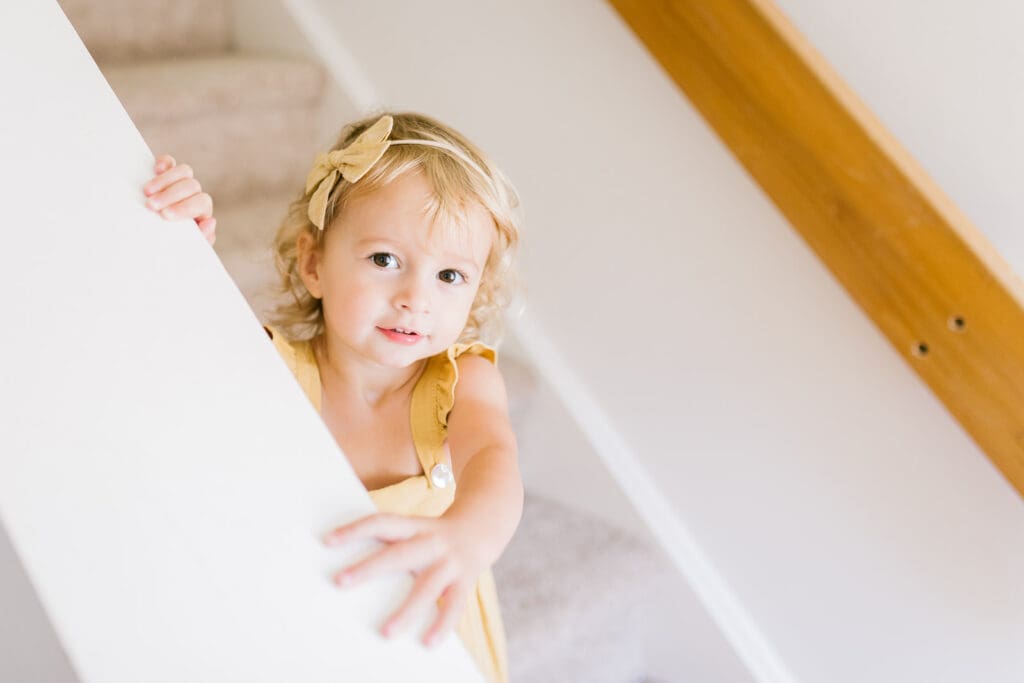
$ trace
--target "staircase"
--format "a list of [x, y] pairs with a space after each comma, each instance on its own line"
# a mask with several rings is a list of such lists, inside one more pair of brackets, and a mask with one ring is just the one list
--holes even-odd
[[[230, 13], [234, 4], [226, 0], [60, 0], [60, 4], [153, 152], [170, 154], [193, 167], [205, 190], [214, 196], [218, 255], [258, 316], [263, 317], [274, 301], [268, 287], [275, 282], [269, 244], [288, 204], [300, 190], [320, 141], [315, 138], [327, 81], [319, 64], [271, 55], [244, 53], [233, 49]], [[513, 542], [494, 569], [508, 636], [510, 673], [513, 683], [576, 681], [620, 683], [648, 680], [642, 629], [644, 613], [658, 598], [659, 589], [678, 579], [659, 553], [619, 529], [553, 501], [530, 494], [528, 481], [524, 516]], [[513, 420], [518, 426], [530, 419], [530, 399], [538, 384], [525, 365], [508, 356], [501, 364], [508, 381]], [[521, 443], [521, 458], [549, 457]]]

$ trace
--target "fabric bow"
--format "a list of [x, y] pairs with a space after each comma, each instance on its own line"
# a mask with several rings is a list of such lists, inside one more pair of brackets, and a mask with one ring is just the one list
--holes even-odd
[[389, 138], [393, 124], [393, 117], [385, 115], [364, 131], [351, 143], [343, 149], [317, 155], [313, 168], [307, 177], [305, 191], [307, 195], [316, 187], [309, 201], [308, 216], [312, 223], [323, 231], [325, 220], [328, 198], [338, 181], [339, 177], [353, 183], [358, 181], [384, 154], [390, 146]]

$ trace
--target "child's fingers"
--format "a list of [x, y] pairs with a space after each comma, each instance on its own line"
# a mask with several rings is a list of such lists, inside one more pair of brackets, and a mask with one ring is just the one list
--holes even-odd
[[168, 186], [183, 179], [192, 178], [194, 174], [192, 168], [186, 164], [176, 165], [160, 173], [155, 177], [146, 183], [143, 187], [144, 194], [151, 196], [159, 192]]
[[409, 618], [430, 606], [442, 592], [444, 588], [452, 579], [445, 563], [435, 563], [430, 569], [419, 576], [408, 596], [401, 606], [388, 620], [382, 628], [382, 634], [387, 637], [394, 637], [403, 631]]
[[157, 175], [175, 166], [177, 162], [170, 155], [164, 154], [156, 157], [154, 164], [154, 173]]
[[365, 517], [333, 530], [324, 536], [323, 542], [328, 545], [335, 545], [362, 538], [375, 538], [388, 541], [403, 540], [411, 537], [422, 529], [426, 518], [415, 518], [383, 513], [377, 513]]
[[211, 218], [213, 208], [212, 203], [212, 199], [208, 194], [200, 193], [201, 194], [192, 195], [165, 208], [160, 211], [161, 216], [167, 219], [181, 219], [185, 218], [202, 219]]
[[[188, 178], [180, 180], [147, 199], [146, 204], [148, 208], [159, 212], [166, 217], [183, 217], [204, 218], [212, 215], [212, 199], [207, 194], [203, 198], [202, 188], [194, 178]], [[201, 212], [193, 215], [185, 212], [186, 208]], [[202, 197], [201, 202], [193, 201]], [[167, 214], [162, 213], [171, 208]]]
[[216, 219], [212, 217], [195, 220], [202, 234], [211, 246], [215, 244], [216, 238]]
[[451, 584], [439, 600], [439, 617], [425, 635], [423, 641], [426, 646], [431, 647], [437, 644], [455, 628], [464, 610], [473, 583], [463, 581]]
[[387, 546], [340, 572], [335, 577], [335, 582], [340, 586], [345, 587], [355, 585], [375, 575], [418, 569], [433, 564], [444, 551], [436, 538], [424, 534], [405, 541]]

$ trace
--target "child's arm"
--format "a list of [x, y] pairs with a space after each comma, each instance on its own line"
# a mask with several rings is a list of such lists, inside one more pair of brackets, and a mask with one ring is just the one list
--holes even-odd
[[213, 204], [210, 195], [203, 192], [199, 182], [194, 178], [191, 167], [185, 164], [177, 165], [172, 156], [160, 155], [155, 159], [154, 170], [155, 176], [143, 186], [143, 192], [148, 197], [146, 206], [166, 219], [193, 218], [203, 235], [211, 245], [215, 242], [216, 220], [213, 216]]
[[454, 407], [448, 419], [448, 439], [457, 484], [455, 501], [440, 518], [412, 517], [384, 514], [371, 515], [329, 532], [324, 541], [332, 546], [362, 538], [374, 538], [387, 543], [382, 549], [334, 576], [340, 586], [350, 586], [379, 574], [410, 570], [417, 578], [408, 598], [383, 626], [382, 632], [389, 637], [401, 631], [410, 614], [419, 613], [440, 598], [439, 614], [422, 640], [431, 646], [455, 628], [481, 573], [492, 565], [509, 542], [522, 514], [523, 489], [518, 467], [515, 439], [509, 423], [504, 383], [498, 370], [488, 360], [468, 354], [457, 359], [460, 375]]
[[518, 464], [516, 440], [509, 420], [505, 384], [499, 371], [493, 363], [478, 355], [466, 354], [458, 358], [459, 376], [454, 405], [448, 420], [448, 440], [457, 487], [455, 500], [442, 517], [462, 524], [474, 540], [483, 561], [488, 567], [497, 560], [509, 542], [520, 520], [523, 503], [523, 487]]

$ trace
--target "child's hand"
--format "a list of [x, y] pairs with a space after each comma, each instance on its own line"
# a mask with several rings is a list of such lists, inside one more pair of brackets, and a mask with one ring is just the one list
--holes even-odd
[[409, 570], [417, 578], [409, 596], [400, 608], [388, 620], [382, 628], [383, 635], [390, 637], [399, 634], [410, 616], [427, 608], [440, 599], [438, 617], [423, 639], [424, 645], [433, 646], [455, 628], [480, 575], [487, 567], [487, 563], [477, 559], [473, 551], [474, 543], [465, 530], [452, 521], [442, 518], [404, 516], [380, 513], [368, 516], [333, 530], [324, 537], [324, 544], [335, 546], [358, 539], [374, 538], [387, 544], [383, 548], [335, 575], [334, 582], [342, 587], [349, 587], [380, 574]]
[[154, 168], [155, 176], [143, 186], [144, 193], [148, 198], [146, 206], [166, 219], [193, 218], [208, 242], [213, 245], [216, 239], [216, 219], [212, 216], [213, 206], [211, 195], [203, 192], [199, 182], [194, 179], [191, 167], [184, 164], [178, 166], [172, 156], [162, 155], [156, 158]]

